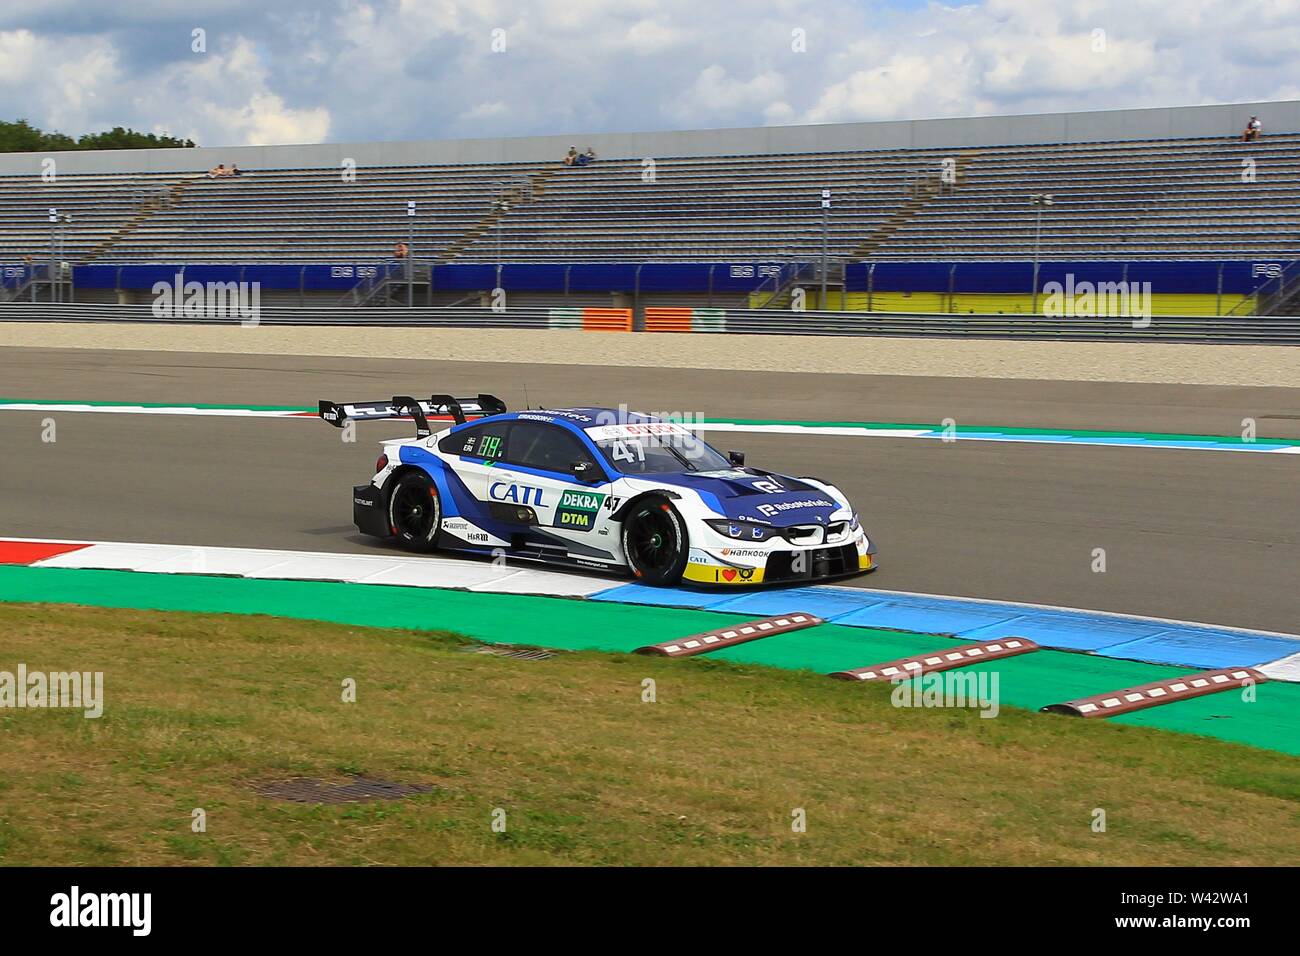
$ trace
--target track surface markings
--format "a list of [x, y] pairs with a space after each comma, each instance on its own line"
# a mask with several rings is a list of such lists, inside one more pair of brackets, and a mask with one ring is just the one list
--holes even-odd
[[[994, 426], [963, 426], [947, 429], [925, 424], [858, 422], [808, 422], [736, 419], [703, 420], [698, 427], [703, 431], [795, 435], [1057, 444], [1269, 453], [1300, 454], [1300, 441], [1265, 438], [1247, 442], [1239, 437], [1185, 434], [998, 427]], [[289, 406], [242, 406], [238, 405], [87, 402], [45, 402], [0, 397], [0, 410], [58, 413], [97, 413], [174, 416], [317, 419], [316, 410]]]
[[0, 539], [0, 564], [28, 565], [81, 550], [89, 546], [81, 543], [16, 540]]
[[503, 565], [464, 557], [300, 551], [0, 537], [4, 563], [49, 568], [120, 570], [177, 575], [216, 575], [258, 579], [316, 581], [584, 598], [598, 602], [718, 611], [733, 615], [762, 615], [765, 619], [805, 615], [820, 623], [941, 635], [989, 645], [1012, 635], [1043, 648], [1082, 651], [1115, 658], [1202, 668], [1264, 667], [1275, 680], [1300, 682], [1300, 636], [1102, 612], [926, 594], [825, 585], [755, 590], [739, 595], [731, 591], [652, 587], [620, 581], [619, 576], [573, 573], [530, 564]]

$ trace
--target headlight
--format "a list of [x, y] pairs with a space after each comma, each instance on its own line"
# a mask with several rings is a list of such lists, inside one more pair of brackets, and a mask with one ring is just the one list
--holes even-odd
[[776, 534], [775, 528], [750, 522], [722, 519], [718, 520], [705, 520], [706, 524], [723, 536], [737, 540], [758, 541], [763, 541]]

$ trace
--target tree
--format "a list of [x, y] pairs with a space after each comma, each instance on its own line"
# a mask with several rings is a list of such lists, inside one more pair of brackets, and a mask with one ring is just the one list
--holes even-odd
[[0, 152], [44, 152], [68, 150], [165, 148], [192, 148], [196, 145], [192, 140], [141, 132], [119, 126], [105, 132], [84, 134], [75, 139], [63, 133], [42, 131], [24, 118], [11, 122], [0, 121]]

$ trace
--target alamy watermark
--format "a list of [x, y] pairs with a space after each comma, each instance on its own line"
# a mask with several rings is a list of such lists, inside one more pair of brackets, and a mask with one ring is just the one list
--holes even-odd
[[903, 673], [891, 679], [894, 689], [891, 694], [891, 702], [895, 707], [979, 709], [981, 718], [996, 718], [1000, 710], [999, 695], [1000, 676], [998, 672], [975, 672], [946, 671], [925, 673], [916, 678]]
[[28, 671], [26, 664], [20, 662], [16, 672], [0, 671], [0, 709], [81, 709], [87, 719], [96, 719], [102, 715], [104, 702], [103, 683], [103, 672], [56, 672]]
[[104, 927], [130, 928], [134, 937], [150, 936], [151, 926], [152, 894], [147, 892], [98, 893], [83, 892], [78, 885], [72, 885], [68, 893], [55, 893], [50, 899], [51, 911], [49, 919], [50, 925], [57, 928]]
[[1048, 317], [1132, 317], [1134, 328], [1147, 328], [1152, 322], [1152, 284], [1148, 282], [1076, 282], [1074, 273], [1067, 273], [1064, 283], [1054, 281], [1045, 283], [1042, 290], [1045, 296], [1043, 312]]
[[256, 326], [260, 320], [260, 282], [211, 282], [185, 281], [183, 274], [176, 273], [172, 282], [160, 281], [154, 284], [151, 290], [154, 296], [152, 312], [156, 318], [165, 319], [198, 318], [225, 318], [238, 319], [243, 326]]

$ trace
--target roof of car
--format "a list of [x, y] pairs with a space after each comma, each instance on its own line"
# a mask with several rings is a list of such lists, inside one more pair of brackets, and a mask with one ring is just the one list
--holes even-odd
[[[642, 413], [628, 411], [625, 407], [621, 409], [598, 407], [582, 407], [578, 408], [539, 409], [523, 409], [490, 416], [491, 420], [539, 420], [567, 426], [578, 431], [593, 426], [606, 424], [652, 422], [662, 421], [658, 417]], [[472, 424], [486, 419], [476, 419], [466, 424]]]

